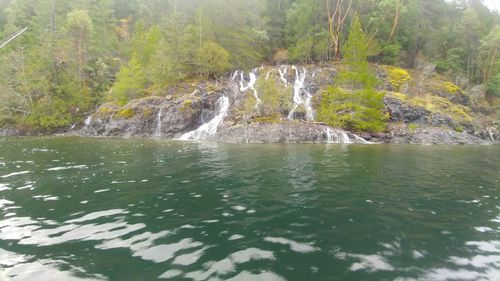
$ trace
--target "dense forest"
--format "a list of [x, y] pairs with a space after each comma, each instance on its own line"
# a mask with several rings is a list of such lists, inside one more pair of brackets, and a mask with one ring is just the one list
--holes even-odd
[[436, 70], [464, 88], [484, 83], [490, 96], [500, 96], [500, 14], [490, 10], [479, 0], [230, 0], [0, 0], [0, 38], [7, 38], [25, 28], [26, 32], [0, 49], [0, 125], [13, 124], [40, 129], [50, 129], [67, 126], [80, 122], [101, 103], [111, 101], [122, 105], [130, 100], [157, 93], [170, 86], [183, 81], [217, 79], [237, 69], [250, 69], [259, 65], [329, 63], [344, 60], [349, 29], [354, 23], [364, 31], [362, 36], [367, 45], [366, 56], [370, 62], [415, 69], [422, 61], [436, 64]]

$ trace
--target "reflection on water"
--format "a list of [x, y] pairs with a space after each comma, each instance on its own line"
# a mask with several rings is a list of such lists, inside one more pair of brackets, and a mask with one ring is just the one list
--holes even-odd
[[51, 139], [5, 139], [0, 144], [0, 280], [347, 280], [496, 280], [500, 274], [500, 246], [499, 165], [494, 156], [500, 152], [498, 147], [421, 147], [403, 146], [279, 145], [250, 146], [134, 140]]

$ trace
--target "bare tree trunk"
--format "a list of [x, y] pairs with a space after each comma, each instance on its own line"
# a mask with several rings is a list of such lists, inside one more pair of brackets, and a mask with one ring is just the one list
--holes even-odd
[[489, 64], [486, 68], [483, 75], [483, 82], [488, 81], [491, 76], [491, 75], [493, 72], [494, 67], [496, 59], [497, 53], [498, 53], [498, 49], [495, 49], [492, 56], [491, 57]]
[[336, 60], [340, 60], [341, 54], [341, 45], [340, 38], [343, 27], [348, 14], [349, 14], [352, 4], [352, 0], [350, 0], [346, 9], [344, 10], [345, 3], [344, 0], [335, 0], [335, 7], [332, 12], [331, 2], [330, 4], [331, 0], [327, 0], [327, 6], [329, 26], [329, 32], [332, 40], [333, 46], [333, 55]]
[[394, 37], [400, 22], [401, 11], [404, 5], [405, 0], [398, 0], [395, 12], [395, 16], [393, 22], [393, 23], [390, 34], [388, 40], [388, 42], [392, 41], [392, 40]]

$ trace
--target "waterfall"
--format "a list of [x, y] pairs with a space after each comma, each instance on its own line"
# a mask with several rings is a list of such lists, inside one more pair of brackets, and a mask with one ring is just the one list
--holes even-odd
[[231, 80], [235, 80], [238, 75], [239, 71], [235, 71], [231, 78]]
[[339, 129], [326, 128], [324, 132], [324, 138], [326, 143], [336, 143], [349, 144], [356, 143], [369, 144], [369, 142], [358, 136]]
[[233, 74], [232, 79], [235, 82], [238, 75], [239, 72], [239, 76], [240, 92], [244, 92], [248, 90], [251, 90], [256, 100], [255, 108], [259, 108], [258, 107], [262, 102], [258, 95], [258, 93], [255, 87], [256, 81], [257, 83], [257, 78], [258, 72], [262, 67], [261, 68], [257, 68], [253, 70], [249, 74], [249, 79], [250, 79], [246, 85], [245, 84], [246, 81], [244, 76], [244, 72], [242, 70], [241, 72], [237, 71]]
[[[295, 112], [300, 105], [303, 105], [306, 111], [306, 117], [307, 121], [313, 121], [314, 117], [313, 110], [311, 104], [312, 95], [305, 89], [305, 81], [307, 74], [307, 69], [303, 66], [301, 72], [297, 66], [291, 66], [295, 71], [295, 81], [293, 87], [294, 87], [293, 96], [294, 107], [290, 112], [288, 116], [288, 120], [293, 120]], [[280, 70], [280, 75], [283, 81], [285, 72], [282, 74]], [[306, 97], [303, 100], [302, 94]]]
[[280, 68], [278, 70], [280, 76], [280, 80], [284, 83], [287, 88], [288, 86], [288, 82], [286, 78], [285, 79], [285, 74], [286, 76], [288, 70], [288, 66], [284, 65], [285, 66], [280, 66]]
[[84, 124], [86, 127], [90, 125], [92, 122], [92, 116], [89, 116], [85, 119]]
[[161, 123], [164, 106], [161, 106], [159, 112], [158, 110], [157, 121], [157, 126], [155, 136], [159, 138], [162, 134], [162, 125]]
[[[292, 85], [287, 79], [287, 75], [290, 67], [286, 65], [282, 65], [267, 72], [264, 79], [268, 80], [273, 71], [278, 71], [279, 75], [279, 79], [286, 87], [293, 86], [293, 95], [292, 99], [293, 103], [293, 107], [287, 117], [289, 120], [293, 120], [298, 107], [303, 106], [305, 113], [305, 117], [307, 121], [314, 121], [314, 110], [311, 104], [312, 102], [312, 95], [307, 88], [306, 81], [308, 73], [306, 67], [290, 66], [295, 72], [295, 80]], [[231, 80], [239, 84], [239, 88], [240, 92], [244, 92], [250, 90], [252, 91], [256, 101], [255, 108], [258, 108], [262, 101], [259, 96], [256, 88], [255, 88], [259, 73], [264, 67], [254, 68], [248, 75], [245, 75], [244, 71], [235, 71], [231, 76]], [[316, 75], [315, 71], [312, 75]]]
[[205, 123], [195, 130], [187, 133], [181, 136], [178, 140], [200, 140], [216, 134], [218, 127], [222, 122], [224, 118], [227, 114], [230, 106], [229, 97], [224, 96], [218, 99], [218, 112], [216, 116], [211, 120], [209, 122]]

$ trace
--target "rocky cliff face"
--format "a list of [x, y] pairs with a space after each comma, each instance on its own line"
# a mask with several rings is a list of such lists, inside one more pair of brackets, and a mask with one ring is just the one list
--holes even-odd
[[[122, 107], [110, 104], [103, 105], [87, 119], [79, 134], [89, 136], [146, 137], [191, 139], [208, 139], [225, 142], [246, 143], [292, 143], [305, 142], [310, 143], [333, 142], [364, 143], [368, 140], [376, 142], [396, 143], [437, 144], [441, 143], [458, 144], [468, 143], [481, 144], [499, 141], [498, 124], [490, 120], [484, 121], [473, 112], [471, 100], [464, 91], [448, 91], [438, 83], [445, 83], [433, 78], [420, 78], [419, 83], [408, 83], [402, 92], [396, 92], [385, 67], [377, 67], [377, 73], [382, 82], [379, 90], [388, 91], [385, 98], [386, 110], [391, 115], [387, 133], [377, 135], [361, 134], [362, 138], [352, 133], [329, 127], [315, 122], [315, 105], [321, 93], [327, 86], [335, 83], [336, 67], [311, 65], [303, 67], [293, 66], [261, 67], [248, 72], [238, 71], [221, 80], [179, 85], [155, 96], [133, 101]], [[259, 86], [260, 81], [266, 81], [270, 79], [274, 80], [288, 94], [281, 116], [265, 116], [266, 99]]]

